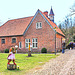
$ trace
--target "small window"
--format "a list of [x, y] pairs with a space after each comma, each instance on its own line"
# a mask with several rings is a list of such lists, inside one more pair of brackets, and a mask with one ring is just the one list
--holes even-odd
[[37, 38], [33, 38], [32, 40], [32, 44], [33, 48], [37, 48]]
[[36, 29], [42, 28], [42, 23], [41, 22], [37, 22], [36, 25]]
[[30, 41], [30, 39], [25, 39], [25, 47], [28, 48]]
[[42, 28], [41, 22], [40, 24], [40, 28]]
[[0, 40], [2, 41], [2, 44], [5, 44], [5, 39]]
[[16, 43], [16, 38], [12, 38], [12, 43]]
[[19, 44], [19, 48], [22, 48], [22, 45], [20, 41]]

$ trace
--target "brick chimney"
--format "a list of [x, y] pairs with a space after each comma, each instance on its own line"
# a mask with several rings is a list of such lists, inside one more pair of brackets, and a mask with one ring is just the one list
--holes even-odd
[[42, 12], [48, 17], [48, 11], [44, 11], [46, 12]]

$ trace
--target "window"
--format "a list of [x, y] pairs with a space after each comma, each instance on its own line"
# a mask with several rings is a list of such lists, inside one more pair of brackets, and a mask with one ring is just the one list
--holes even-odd
[[12, 38], [12, 43], [16, 43], [16, 38]]
[[25, 47], [28, 48], [30, 41], [30, 39], [25, 39]]
[[19, 48], [22, 48], [22, 45], [20, 41], [19, 44]]
[[36, 25], [36, 29], [42, 28], [42, 23], [41, 22], [37, 22]]
[[32, 41], [32, 46], [33, 48], [37, 48], [37, 38], [33, 38]]
[[1, 40], [2, 44], [5, 44], [5, 39], [3, 39]]

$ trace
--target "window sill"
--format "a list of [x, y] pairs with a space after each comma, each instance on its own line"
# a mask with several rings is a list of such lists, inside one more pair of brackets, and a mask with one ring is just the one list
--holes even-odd
[[24, 47], [27, 49], [28, 49], [28, 47]]
[[[13, 42], [12, 44], [14, 44]], [[16, 43], [16, 42], [15, 41], [15, 43]]]
[[35, 28], [38, 29], [43, 29], [41, 28]]
[[6, 43], [1, 43], [4, 44]]
[[32, 49], [37, 49], [37, 47], [33, 48], [32, 46]]

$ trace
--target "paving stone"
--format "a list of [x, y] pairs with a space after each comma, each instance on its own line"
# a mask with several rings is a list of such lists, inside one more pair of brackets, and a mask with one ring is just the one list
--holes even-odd
[[60, 54], [60, 56], [56, 57], [58, 58], [52, 59], [48, 62], [46, 63], [42, 66], [41, 67], [41, 68], [37, 70], [33, 69], [35, 70], [26, 74], [27, 75], [75, 75], [75, 50], [67, 50], [64, 54]]

